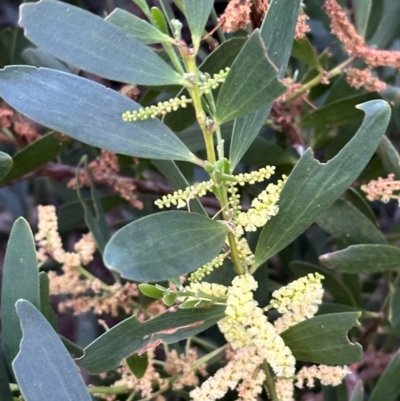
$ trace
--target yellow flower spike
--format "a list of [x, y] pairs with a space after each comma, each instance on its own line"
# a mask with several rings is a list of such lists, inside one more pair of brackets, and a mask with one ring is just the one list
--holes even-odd
[[196, 282], [202, 280], [205, 276], [210, 274], [213, 270], [222, 266], [227, 254], [220, 254], [210, 262], [201, 267], [192, 273], [189, 277], [189, 281], [194, 282]]
[[[252, 292], [257, 288], [257, 283], [250, 274], [238, 276], [232, 281], [232, 286], [228, 288], [227, 295], [227, 299], [226, 318], [219, 322], [219, 326], [229, 342], [241, 348], [251, 345], [256, 347], [257, 353], [261, 358], [266, 359], [274, 371], [278, 376], [289, 377], [293, 376], [295, 371], [295, 360], [289, 348], [285, 345], [283, 340], [276, 331], [273, 325], [269, 323], [261, 308], [259, 308], [253, 298]], [[230, 327], [234, 327], [233, 331]]]
[[153, 105], [135, 110], [131, 112], [129, 111], [122, 113], [122, 117], [123, 121], [130, 122], [140, 120], [145, 120], [149, 118], [155, 118], [158, 116], [162, 116], [169, 112], [176, 111], [180, 107], [186, 108], [187, 104], [192, 102], [192, 100], [185, 97], [184, 95], [179, 98], [174, 98], [167, 101], [162, 102], [158, 102], [157, 105]]
[[275, 321], [274, 325], [278, 333], [282, 332], [292, 326], [314, 316], [318, 309], [318, 306], [322, 303], [323, 289], [321, 281], [324, 277], [317, 272], [301, 278], [278, 290], [271, 294], [273, 298], [267, 308], [275, 308], [284, 315]]
[[177, 205], [178, 208], [182, 208], [186, 206], [187, 202], [188, 201], [198, 196], [200, 197], [205, 195], [209, 191], [210, 191], [214, 183], [210, 180], [186, 188], [183, 190], [178, 190], [171, 194], [165, 195], [162, 198], [155, 201], [155, 205], [161, 208], [165, 207], [169, 207], [172, 205]]
[[272, 294], [273, 299], [271, 300], [270, 305], [281, 313], [285, 313], [301, 307], [304, 308], [305, 303], [310, 304], [318, 303], [319, 305], [322, 301], [323, 289], [321, 282], [324, 277], [318, 273], [313, 273], [294, 281], [286, 286], [274, 291]]

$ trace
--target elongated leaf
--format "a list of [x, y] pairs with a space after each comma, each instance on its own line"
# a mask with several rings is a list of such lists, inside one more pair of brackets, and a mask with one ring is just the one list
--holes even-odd
[[336, 239], [342, 242], [346, 245], [361, 244], [388, 244], [384, 236], [378, 227], [373, 223], [362, 213], [352, 205], [340, 199], [331, 204], [322, 215], [318, 217], [316, 221], [319, 226]]
[[183, 84], [185, 80], [149, 48], [115, 25], [85, 10], [59, 1], [42, 0], [36, 3], [23, 4], [21, 7], [19, 24], [24, 28], [25, 34], [32, 42], [61, 60], [87, 71], [111, 80], [135, 84], [150, 85], [160, 85]]
[[301, 361], [332, 365], [345, 365], [362, 360], [362, 347], [358, 344], [350, 343], [346, 333], [352, 328], [359, 325], [357, 319], [361, 314], [358, 312], [344, 312], [317, 316], [302, 322], [281, 333], [285, 343], [291, 350], [296, 359]]
[[57, 332], [58, 326], [58, 320], [57, 316], [52, 307], [49, 297], [49, 279], [46, 272], [39, 272], [40, 295], [40, 311], [47, 320]]
[[108, 371], [115, 368], [121, 363], [122, 359], [134, 353], [142, 353], [162, 342], [168, 344], [177, 342], [197, 334], [207, 329], [224, 317], [225, 307], [221, 305], [214, 305], [210, 307], [202, 309], [180, 309], [176, 311], [169, 311], [151, 320], [141, 323], [134, 317], [129, 318], [118, 324], [97, 339], [85, 349], [85, 355], [77, 361], [79, 365], [94, 374]]
[[60, 338], [65, 347], [69, 353], [78, 358], [83, 356], [84, 352], [83, 348], [80, 347], [76, 344], [72, 342], [72, 341], [61, 335], [59, 335]]
[[[59, 210], [58, 217], [59, 215], [59, 232], [62, 233], [67, 232], [74, 228], [79, 226], [85, 223], [84, 208], [83, 210], [81, 201], [77, 200], [63, 204]], [[110, 196], [102, 197], [101, 200], [102, 207], [105, 212], [107, 212], [119, 206], [127, 203], [128, 202], [117, 195], [112, 195]], [[89, 207], [92, 200], [91, 198], [85, 198], [81, 200], [86, 203]]]
[[246, 42], [246, 38], [240, 37], [234, 37], [221, 44], [211, 53], [207, 57], [204, 61], [199, 68], [201, 72], [207, 72], [211, 74], [219, 72], [221, 69], [225, 69], [226, 67], [230, 67], [240, 52]]
[[26, 401], [39, 401], [48, 400], [69, 401], [73, 400], [86, 401], [91, 401], [91, 398], [75, 364], [57, 334], [48, 322], [32, 304], [25, 300], [19, 300], [16, 305], [18, 315], [20, 319], [23, 336], [21, 343], [21, 349], [14, 361], [13, 366], [20, 390]]
[[151, 12], [146, 0], [133, 0], [136, 4], [148, 18], [150, 18]]
[[212, 8], [215, 0], [204, 0], [200, 1], [196, 0], [183, 0], [184, 11], [192, 36], [192, 41], [195, 52], [197, 52], [204, 30]]
[[363, 401], [364, 399], [364, 391], [363, 384], [362, 380], [358, 380], [358, 381], [354, 389], [352, 395], [351, 393], [350, 401]]
[[347, 383], [343, 382], [337, 386], [327, 386], [321, 385], [322, 389], [323, 399], [325, 401], [348, 401], [347, 388], [346, 384]]
[[292, 56], [295, 58], [309, 65], [317, 70], [321, 70], [322, 66], [321, 66], [317, 55], [315, 50], [307, 37], [297, 40], [293, 41]]
[[388, 318], [391, 324], [394, 329], [399, 329], [400, 327], [400, 288], [398, 284], [398, 282], [390, 296], [389, 310], [388, 314]]
[[400, 354], [398, 351], [392, 359], [380, 377], [370, 396], [369, 401], [393, 401], [397, 399], [400, 393], [400, 381], [398, 380], [400, 368]]
[[11, 157], [6, 153], [2, 152], [0, 152], [0, 180], [4, 179], [4, 177], [6, 177], [10, 171], [13, 165], [13, 161]]
[[68, 68], [65, 64], [49, 53], [39, 48], [28, 48], [23, 51], [22, 56], [28, 65], [39, 67], [44, 67], [59, 70], [65, 72], [70, 72]]
[[1, 357], [0, 359], [0, 393], [2, 398], [0, 399], [3, 401], [13, 401], [13, 397], [10, 389], [10, 385], [9, 380], [5, 366]]
[[119, 8], [116, 8], [105, 20], [112, 23], [117, 26], [136, 39], [145, 44], [164, 43], [169, 42], [173, 42], [172, 38], [164, 34], [159, 30], [155, 27], [146, 21], [129, 12], [126, 11]]
[[336, 276], [334, 272], [324, 267], [308, 263], [297, 261], [292, 261], [289, 265], [290, 269], [295, 273], [296, 277], [300, 278], [312, 273], [318, 272], [324, 276], [323, 285], [324, 289], [330, 292], [335, 301], [342, 304], [356, 306], [357, 302], [354, 297], [352, 293], [346, 285]]
[[135, 377], [139, 379], [143, 377], [147, 369], [148, 365], [148, 353], [146, 353], [142, 355], [136, 354], [131, 355], [126, 358], [126, 362], [130, 370], [135, 376]]
[[384, 136], [379, 146], [378, 151], [383, 163], [385, 169], [387, 174], [391, 173], [395, 174], [396, 179], [400, 179], [400, 167], [399, 163], [400, 161], [400, 157], [396, 149], [388, 138]]
[[[199, 67], [199, 70], [204, 73], [208, 73], [211, 75], [220, 72], [221, 69], [225, 69], [226, 67], [230, 67], [246, 41], [246, 38], [232, 38], [221, 44], [211, 53], [207, 57]], [[169, 113], [164, 116], [163, 122], [175, 132], [179, 132], [191, 126], [196, 120], [195, 112], [193, 107], [190, 103], [187, 108], [180, 108], [173, 113]], [[204, 148], [204, 139], [202, 138], [201, 139], [203, 143], [201, 148]], [[196, 123], [196, 129], [200, 129]], [[186, 90], [181, 93], [185, 95]], [[229, 136], [232, 134], [230, 129]], [[202, 134], [200, 130], [201, 138]]]
[[355, 207], [366, 217], [376, 226], [377, 222], [376, 221], [376, 217], [369, 203], [366, 199], [364, 195], [361, 191], [356, 189], [353, 187], [349, 187], [345, 193], [344, 198], [348, 201]]
[[[183, 190], [190, 185], [174, 161], [160, 160], [152, 160], [152, 164], [158, 169], [160, 173], [164, 175], [169, 181], [176, 191], [177, 190], [181, 189]], [[207, 216], [207, 212], [205, 210], [197, 197], [193, 198], [189, 203], [191, 210], [199, 214], [203, 214]]]
[[258, 110], [271, 102], [285, 91], [285, 86], [278, 80], [277, 75], [278, 72], [269, 59], [260, 34], [259, 30], [255, 30], [250, 37], [233, 63], [226, 79], [222, 86], [217, 100], [215, 118], [217, 123], [220, 124], [246, 115]]
[[335, 201], [358, 176], [371, 158], [381, 139], [388, 124], [390, 116], [390, 108], [386, 102], [378, 100], [370, 102], [357, 106], [366, 113], [363, 123], [351, 141], [332, 159], [327, 164], [322, 164], [313, 158], [313, 152], [308, 148], [291, 173], [281, 193], [278, 215], [271, 219], [262, 230], [255, 252], [255, 266], [259, 266], [266, 260], [278, 252], [291, 242], [323, 213], [325, 209]]
[[[295, 28], [299, 11], [300, 3], [298, 0], [272, 0], [270, 4], [261, 28], [261, 36], [269, 58], [279, 71], [278, 75], [281, 79], [284, 77], [291, 52]], [[236, 120], [232, 137], [230, 148], [230, 161], [233, 169], [235, 168], [259, 132], [268, 116], [273, 103], [271, 102], [258, 111], [249, 115]]]
[[13, 167], [5, 179], [4, 183], [6, 183], [21, 177], [26, 174], [44, 165], [57, 157], [60, 153], [70, 142], [70, 138], [54, 133], [50, 133], [45, 135], [30, 145], [26, 147], [13, 156]]
[[372, 0], [355, 0], [354, 5], [354, 10], [357, 30], [360, 35], [364, 37], [367, 30], [369, 16], [371, 11], [372, 4]]
[[397, 17], [400, 12], [400, 2], [396, 1], [385, 1], [383, 2], [377, 2], [383, 5], [383, 14], [373, 37], [370, 39], [369, 44], [377, 47], [378, 48], [385, 48], [390, 42], [393, 38], [397, 31], [398, 25], [398, 21]]
[[312, 126], [319, 129], [343, 126], [350, 123], [361, 121], [363, 117], [362, 113], [356, 106], [361, 103], [376, 99], [378, 97], [376, 93], [368, 93], [361, 95], [353, 96], [346, 99], [341, 99], [333, 103], [331, 103], [309, 114], [302, 119], [300, 123], [301, 126]]
[[228, 231], [227, 227], [220, 223], [207, 217], [194, 213], [175, 211], [169, 211], [154, 214], [135, 221], [127, 225], [116, 233], [107, 244], [104, 254], [104, 262], [108, 268], [118, 271], [124, 277], [130, 280], [141, 281], [158, 281], [182, 275], [190, 272], [210, 261], [221, 251]]
[[3, 277], [1, 297], [2, 317], [2, 326], [5, 355], [7, 361], [10, 367], [12, 361], [18, 353], [20, 342], [22, 335], [19, 320], [15, 308], [15, 304], [19, 298], [27, 299], [35, 305], [39, 307], [40, 303], [38, 266], [34, 241], [32, 233], [28, 224], [25, 219], [19, 217], [14, 224], [10, 236], [7, 247], [5, 259]]
[[320, 256], [320, 262], [329, 267], [334, 268], [342, 272], [356, 274], [363, 273], [372, 274], [370, 273], [381, 272], [391, 270], [396, 271], [400, 271], [400, 248], [389, 245], [375, 245], [370, 244], [366, 245], [353, 245], [343, 250], [323, 255]]
[[[99, 196], [93, 182], [92, 177], [87, 165], [87, 158], [84, 156], [78, 166], [78, 168], [83, 164], [89, 181], [90, 191], [90, 202], [87, 202], [82, 198], [79, 186], [77, 188], [77, 193], [83, 209], [86, 223], [95, 240], [98, 249], [103, 253], [107, 242], [109, 240], [110, 236], [109, 230], [106, 222], [105, 215]], [[79, 175], [77, 171], [76, 179], [79, 183]]]
[[157, 119], [127, 123], [122, 120], [121, 116], [124, 111], [136, 109], [140, 107], [137, 103], [118, 93], [92, 81], [73, 75], [49, 69], [20, 66], [22, 67], [8, 67], [0, 71], [0, 96], [10, 105], [36, 122], [96, 147], [110, 150], [114, 152], [131, 156], [162, 159], [193, 160], [194, 156], [172, 132]]
[[251, 165], [263, 167], [267, 164], [275, 166], [289, 165], [294, 166], [298, 159], [294, 156], [290, 154], [277, 144], [273, 142], [266, 140], [259, 135], [252, 143], [243, 157], [242, 161]]

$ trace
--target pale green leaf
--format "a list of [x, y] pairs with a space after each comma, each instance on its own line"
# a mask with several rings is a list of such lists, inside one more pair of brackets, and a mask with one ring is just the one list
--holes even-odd
[[116, 325], [97, 339], [86, 348], [84, 356], [78, 360], [78, 364], [92, 373], [96, 374], [114, 369], [118, 366], [125, 357], [134, 353], [142, 353], [155, 346], [161, 343], [171, 344], [195, 335], [207, 329], [224, 317], [225, 313], [225, 306], [221, 305], [213, 305], [207, 308], [189, 309], [181, 309], [166, 312], [153, 319], [140, 323], [135, 316], [129, 318]]
[[49, 133], [44, 135], [31, 144], [21, 150], [13, 156], [13, 165], [11, 170], [4, 181], [6, 183], [19, 178], [28, 173], [44, 165], [57, 157], [66, 146], [70, 143], [70, 139], [59, 134], [53, 133]]
[[24, 28], [25, 34], [36, 45], [60, 59], [81, 69], [111, 80], [133, 84], [152, 85], [165, 85], [184, 84], [184, 79], [149, 48], [115, 25], [81, 8], [60, 1], [42, 0], [36, 3], [28, 3], [21, 6], [19, 23]]
[[11, 157], [6, 153], [2, 152], [0, 152], [0, 180], [3, 180], [9, 173], [12, 168], [13, 165], [13, 161]]
[[107, 245], [104, 252], [104, 261], [107, 267], [117, 271], [124, 277], [130, 280], [141, 281], [159, 281], [189, 273], [210, 261], [219, 254], [225, 241], [228, 231], [226, 226], [214, 220], [199, 214], [179, 211], [168, 211], [150, 215], [130, 223], [115, 233]]
[[[281, 80], [284, 77], [292, 49], [293, 38], [299, 12], [300, 1], [296, 0], [272, 0], [268, 8], [265, 18], [261, 27], [261, 36], [269, 58], [279, 71], [278, 75]], [[272, 101], [256, 112], [238, 119], [235, 122], [230, 148], [229, 158], [233, 169], [237, 166], [243, 156], [260, 131], [266, 120], [270, 112], [273, 103]]]
[[365, 245], [353, 245], [343, 250], [338, 251], [320, 256], [320, 262], [328, 267], [336, 269], [342, 272], [355, 274], [364, 273], [368, 274], [392, 270], [399, 272], [400, 270], [400, 248], [389, 245], [382, 245], [369, 244]]
[[87, 79], [58, 71], [49, 69], [23, 66], [0, 69], [0, 95], [8, 104], [36, 122], [88, 144], [122, 154], [146, 158], [169, 159], [192, 161], [195, 157], [177, 137], [162, 122], [157, 119], [127, 123], [122, 120], [122, 113], [128, 110], [138, 109], [140, 105], [119, 93]]
[[346, 365], [360, 361], [362, 358], [362, 347], [358, 344], [350, 343], [347, 332], [353, 327], [359, 326], [357, 319], [361, 314], [358, 312], [344, 312], [317, 316], [299, 323], [280, 334], [285, 343], [291, 350], [296, 359], [300, 361], [331, 365]]
[[269, 59], [260, 34], [259, 30], [255, 30], [245, 44], [237, 57], [233, 63], [227, 77], [220, 90], [216, 105], [215, 121], [219, 124], [232, 120], [254, 112], [262, 108], [274, 100], [285, 91], [285, 86], [278, 80], [277, 75], [278, 71]]
[[136, 39], [145, 44], [166, 43], [175, 41], [170, 37], [163, 33], [155, 27], [146, 21], [129, 12], [126, 11], [119, 8], [116, 8], [111, 14], [107, 16], [105, 20], [112, 23], [117, 26]]
[[324, 129], [342, 126], [354, 122], [362, 121], [363, 116], [362, 112], [357, 107], [357, 105], [377, 98], [377, 93], [367, 93], [361, 95], [353, 96], [333, 102], [307, 115], [300, 121], [300, 125], [306, 127], [311, 126], [317, 129]]
[[389, 121], [390, 115], [390, 107], [385, 101], [377, 100], [357, 106], [366, 113], [363, 123], [353, 138], [335, 157], [325, 164], [320, 163], [314, 159], [311, 149], [307, 150], [292, 171], [280, 195], [279, 210], [278, 215], [272, 218], [262, 230], [255, 252], [255, 267], [259, 266], [270, 257], [278, 252], [290, 243], [321, 215], [354, 181], [362, 171], [372, 156], [381, 140]]
[[333, 237], [346, 245], [361, 244], [388, 244], [384, 236], [378, 227], [367, 218], [366, 216], [353, 206], [347, 202], [339, 199], [326, 209], [324, 213], [317, 218], [316, 223], [325, 231], [333, 236]]
[[391, 174], [391, 173], [395, 174], [396, 179], [400, 179], [400, 157], [397, 150], [393, 145], [391, 141], [385, 136], [384, 136], [378, 148], [378, 154], [379, 154], [387, 174]]
[[197, 52], [207, 21], [214, 3], [214, 0], [182, 0], [185, 15], [192, 35], [192, 43], [196, 53]]
[[29, 302], [25, 300], [19, 300], [16, 305], [18, 315], [20, 319], [23, 334], [20, 351], [13, 362], [13, 368], [21, 392], [25, 401], [41, 401], [46, 400], [69, 401], [92, 401], [89, 393], [76, 365], [57, 334], [41, 313]]
[[400, 354], [398, 351], [393, 357], [388, 365], [380, 377], [370, 396], [369, 401], [392, 401], [397, 400], [400, 393], [400, 381], [398, 380], [399, 376], [400, 368]]
[[350, 401], [363, 401], [364, 399], [364, 391], [363, 384], [362, 380], [358, 380], [358, 381], [354, 389], [352, 395], [351, 393]]
[[365, 37], [365, 34], [367, 30], [369, 16], [371, 11], [372, 4], [372, 0], [355, 0], [354, 3], [354, 12], [357, 30], [359, 34], [363, 37]]
[[40, 306], [39, 283], [39, 278], [38, 265], [34, 240], [33, 236], [28, 223], [22, 218], [18, 218], [14, 224], [10, 236], [7, 246], [4, 265], [1, 296], [2, 332], [6, 359], [10, 367], [12, 361], [18, 352], [22, 335], [19, 319], [15, 309], [15, 304], [19, 299], [23, 298], [28, 300], [38, 307]]

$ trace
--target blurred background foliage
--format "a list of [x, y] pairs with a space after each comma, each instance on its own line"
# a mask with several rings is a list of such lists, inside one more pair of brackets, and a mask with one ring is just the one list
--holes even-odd
[[[327, 83], [317, 85], [311, 89], [307, 101], [300, 104], [301, 111], [285, 127], [270, 119], [236, 170], [243, 172], [260, 168], [267, 164], [276, 165], [278, 174], [288, 174], [305, 148], [311, 146], [321, 163], [330, 160], [353, 137], [364, 115], [353, 106], [368, 100], [383, 98], [391, 104], [393, 112], [387, 136], [390, 141], [384, 141], [354, 185], [305, 232], [257, 271], [256, 277], [266, 285], [258, 289], [257, 298], [264, 305], [275, 288], [307, 273], [317, 271], [326, 275], [325, 285], [329, 294], [319, 313], [360, 309], [366, 311], [354, 336], [365, 348], [367, 357], [359, 365], [360, 377], [373, 382], [383, 371], [390, 355], [396, 351], [400, 342], [400, 305], [392, 302], [389, 314], [387, 305], [381, 309], [390, 287], [397, 288], [396, 273], [361, 275], [333, 272], [320, 264], [319, 256], [354, 244], [381, 243], [400, 244], [399, 206], [397, 200], [370, 203], [360, 189], [361, 185], [392, 173], [400, 179], [397, 150], [400, 143], [400, 85], [398, 69], [381, 66], [377, 71], [381, 80], [387, 83], [386, 89], [376, 93], [350, 87], [343, 75], [336, 76]], [[0, 150], [11, 155], [15, 161], [11, 172], [0, 181], [0, 260], [4, 259], [4, 253], [11, 227], [16, 218], [23, 216], [35, 227], [37, 220], [37, 204], [51, 204], [57, 207], [60, 231], [66, 246], [74, 244], [82, 233], [87, 231], [82, 205], [90, 204], [92, 193], [85, 187], [80, 194], [66, 184], [75, 177], [78, 162], [85, 154], [94, 167], [101, 151], [39, 126], [14, 113], [0, 122]], [[94, 178], [107, 223], [108, 235], [128, 222], [153, 212], [155, 199], [173, 190], [174, 183], [162, 163], [118, 156], [119, 170], [112, 173], [124, 180], [121, 185], [136, 195], [131, 199], [113, 182]], [[0, 67], [11, 64], [44, 66], [76, 73], [133, 96], [143, 105], [175, 95], [176, 87], [150, 89], [126, 87], [71, 68], [33, 45], [24, 37], [22, 29], [17, 27], [19, 0], [1, 0], [0, 5]], [[329, 19], [322, 9], [323, 0], [304, 0], [304, 10], [309, 17], [311, 32], [307, 35], [308, 41], [297, 42], [293, 50], [288, 76], [295, 76], [298, 83], [309, 81], [321, 66], [327, 70], [339, 64], [346, 58], [339, 41], [330, 31]], [[363, 8], [370, 4], [371, 10], [364, 27], [367, 44], [381, 49], [400, 50], [400, 2], [396, 0], [341, 0], [341, 5], [348, 8], [353, 22], [361, 21]], [[59, 327], [62, 334], [82, 347], [91, 342], [103, 329], [96, 325], [97, 316], [90, 312], [76, 316], [68, 311], [59, 318]], [[180, 110], [164, 119], [190, 149], [202, 156], [202, 134], [194, 124], [190, 110]], [[77, 0], [69, 2], [104, 17], [118, 7], [142, 16], [140, 11], [131, 0]], [[208, 70], [218, 70], [236, 55], [247, 32], [240, 31], [232, 35], [238, 40], [222, 54], [206, 61]], [[186, 163], [177, 163], [188, 181], [195, 182], [205, 178], [200, 170]], [[112, 278], [98, 255], [90, 267], [91, 272], [105, 281]], [[215, 34], [204, 45], [199, 55], [202, 63], [217, 43], [219, 37]], [[324, 389], [325, 400], [345, 400], [342, 390]], [[202, 202], [211, 216], [218, 212], [218, 205], [213, 198], [205, 197]], [[249, 201], [261, 190], [261, 186], [245, 187], [242, 199]], [[226, 0], [216, 0], [215, 5], [218, 15], [226, 8]], [[116, 322], [115, 318], [103, 316], [109, 326]], [[218, 342], [223, 340], [214, 332], [208, 334]], [[228, 265], [224, 278], [229, 283], [230, 271]], [[230, 127], [228, 123], [224, 135], [228, 141]], [[257, 233], [250, 238], [250, 244], [256, 244]], [[171, 8], [179, 18], [179, 10], [171, 3]], [[150, 5], [160, 5], [154, 0]]]

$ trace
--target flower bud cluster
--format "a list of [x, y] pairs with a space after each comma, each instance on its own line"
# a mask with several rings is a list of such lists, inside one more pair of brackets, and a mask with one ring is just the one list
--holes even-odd
[[227, 292], [228, 288], [225, 286], [219, 284], [206, 282], [192, 282], [191, 284], [185, 287], [185, 290], [198, 294], [202, 292], [213, 296], [218, 298], [222, 298], [226, 297]]
[[206, 94], [210, 93], [212, 89], [216, 89], [218, 86], [224, 82], [229, 72], [230, 68], [226, 67], [225, 69], [221, 69], [218, 73], [213, 74], [212, 77], [207, 73], [201, 74], [201, 79], [199, 83], [198, 84], [200, 91], [201, 94]]
[[258, 227], [263, 227], [271, 218], [277, 214], [279, 210], [278, 203], [281, 191], [287, 178], [286, 176], [283, 176], [283, 180], [279, 180], [277, 184], [269, 184], [266, 189], [259, 194], [258, 197], [253, 200], [251, 204], [251, 208], [246, 212], [239, 213], [236, 220], [237, 225], [241, 226], [246, 231], [256, 231]]
[[243, 238], [236, 238], [237, 249], [238, 255], [240, 259], [243, 264], [249, 267], [253, 265], [254, 259], [254, 254], [253, 254], [245, 237], [241, 237]]
[[206, 276], [210, 274], [213, 270], [222, 266], [227, 254], [220, 254], [210, 262], [204, 265], [192, 273], [189, 277], [189, 281], [194, 282], [200, 281], [201, 280]]
[[179, 108], [186, 108], [188, 103], [192, 103], [192, 100], [187, 98], [183, 95], [179, 98], [174, 98], [167, 101], [161, 102], [160, 101], [157, 105], [153, 105], [132, 111], [127, 111], [122, 114], [123, 121], [128, 122], [136, 121], [141, 120], [145, 120], [151, 118], [155, 118], [159, 116], [162, 116], [172, 111], [176, 111]]
[[232, 336], [232, 330], [237, 330], [243, 337], [243, 329], [247, 337], [242, 339], [247, 343], [246, 346], [253, 345], [256, 347], [257, 353], [262, 359], [266, 359], [276, 374], [279, 376], [289, 377], [294, 375], [295, 371], [295, 359], [290, 350], [276, 331], [273, 325], [269, 323], [261, 308], [258, 307], [256, 301], [254, 301], [252, 292], [257, 288], [257, 283], [253, 277], [249, 274], [238, 276], [232, 281], [232, 286], [228, 288], [227, 297], [226, 319], [230, 324], [231, 328], [229, 332]]
[[[189, 393], [192, 401], [213, 401], [221, 398], [226, 394], [229, 389], [233, 390], [243, 378], [251, 376], [253, 373], [262, 362], [262, 360], [256, 353], [255, 347], [248, 347], [239, 351], [229, 363], [222, 368], [218, 370], [214, 376], [207, 379], [200, 387], [196, 388]], [[261, 386], [257, 387], [261, 390]]]
[[170, 208], [172, 205], [178, 208], [182, 208], [186, 206], [188, 201], [189, 201], [198, 195], [200, 197], [205, 195], [208, 191], [210, 191], [214, 183], [210, 180], [206, 181], [188, 187], [183, 190], [178, 190], [171, 194], [165, 195], [162, 198], [155, 201], [155, 205], [161, 209], [165, 207]]
[[236, 179], [239, 185], [243, 186], [246, 183], [253, 184], [257, 182], [262, 182], [265, 180], [270, 178], [275, 172], [276, 167], [274, 166], [269, 166], [269, 165], [259, 170], [253, 171], [249, 173], [242, 173], [235, 176]]
[[338, 366], [316, 365], [311, 365], [313, 366], [304, 367], [297, 373], [296, 378], [296, 387], [300, 388], [304, 388], [304, 385], [310, 388], [314, 387], [314, 381], [319, 380], [323, 385], [328, 386], [335, 386], [339, 385], [348, 373], [350, 373], [350, 369], [346, 366]]
[[278, 290], [273, 292], [272, 296], [273, 298], [270, 303], [270, 307], [277, 309], [283, 316], [277, 319], [274, 324], [279, 334], [280, 333], [292, 326], [314, 316], [318, 309], [318, 306], [322, 303], [323, 289], [321, 282], [323, 277], [320, 273], [315, 273], [299, 279]]
[[[304, 367], [295, 375], [295, 359], [291, 351], [285, 344], [279, 330], [270, 323], [257, 303], [253, 298], [252, 292], [257, 289], [258, 284], [250, 273], [235, 277], [230, 287], [207, 283], [192, 283], [187, 289], [200, 295], [204, 292], [222, 298], [226, 298], [226, 305], [225, 318], [218, 322], [218, 326], [228, 342], [235, 352], [233, 359], [223, 368], [190, 393], [193, 401], [213, 401], [223, 397], [229, 389], [237, 389], [239, 396], [239, 400], [256, 400], [262, 390], [261, 383], [266, 378], [260, 367], [265, 359], [276, 375], [275, 386], [279, 401], [293, 401], [294, 387], [303, 388], [304, 386], [313, 387], [315, 380], [319, 380], [323, 385], [339, 385], [350, 370], [345, 366], [328, 366], [324, 365]], [[266, 309], [275, 308], [286, 316], [290, 315], [293, 324], [313, 316], [322, 299], [323, 291], [321, 283], [323, 276], [315, 273], [299, 279], [276, 291], [272, 294], [273, 298], [270, 304]]]

